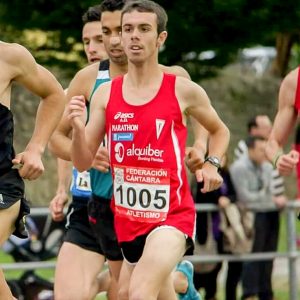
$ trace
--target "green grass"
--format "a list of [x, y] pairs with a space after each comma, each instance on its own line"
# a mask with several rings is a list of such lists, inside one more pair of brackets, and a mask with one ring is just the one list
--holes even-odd
[[[36, 270], [36, 274], [46, 279], [51, 280], [54, 278], [54, 269], [38, 269], [40, 270]], [[12, 270], [9, 270], [5, 271], [5, 277], [8, 279], [16, 279], [20, 277], [25, 271]], [[0, 251], [0, 263], [13, 263], [14, 261], [12, 257], [8, 254], [2, 251]]]

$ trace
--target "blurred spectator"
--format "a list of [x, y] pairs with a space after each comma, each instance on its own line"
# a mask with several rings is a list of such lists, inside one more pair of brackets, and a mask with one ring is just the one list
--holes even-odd
[[[220, 230], [220, 216], [219, 212], [197, 212], [196, 239], [196, 251], [199, 250], [201, 254], [209, 254], [224, 253], [223, 246], [223, 234]], [[220, 173], [224, 180], [222, 186], [217, 190], [207, 193], [201, 193], [201, 183], [197, 183], [197, 188], [194, 199], [196, 203], [212, 203], [224, 207], [235, 201], [235, 192], [230, 177], [227, 164], [227, 157], [222, 157]], [[196, 289], [203, 288], [205, 289], [205, 300], [212, 300], [216, 299], [217, 289], [217, 278], [222, 266], [222, 263], [195, 263], [194, 282]], [[226, 295], [228, 292], [227, 300], [236, 300], [230, 296], [232, 296], [240, 277], [242, 263], [238, 262], [229, 263], [226, 285]], [[211, 253], [207, 253], [209, 249]]]
[[[256, 115], [248, 120], [247, 126], [248, 130], [248, 136], [258, 136], [262, 137], [267, 140], [269, 137], [272, 129], [272, 125], [271, 121], [267, 115]], [[271, 188], [273, 197], [276, 204], [281, 209], [285, 204], [287, 200], [284, 194], [285, 191], [283, 177], [279, 173], [277, 169], [272, 170], [272, 175]], [[237, 146], [234, 151], [234, 155], [236, 159], [237, 159], [244, 155], [247, 155], [248, 149], [245, 140], [240, 140]]]
[[[261, 207], [260, 211], [255, 214], [255, 223], [254, 221], [255, 236], [252, 249], [252, 252], [273, 252], [277, 250], [278, 237], [279, 231], [279, 215], [278, 211], [272, 211], [264, 210], [265, 207], [275, 206], [271, 189], [272, 171], [273, 169], [270, 163], [266, 161], [265, 151], [266, 141], [263, 137], [255, 136], [249, 136], [245, 142], [248, 149], [248, 154], [235, 161], [230, 168], [230, 172], [237, 196], [237, 200], [247, 205], [249, 203], [259, 203]], [[259, 300], [269, 300], [273, 299], [273, 292], [271, 280], [273, 264], [273, 260], [267, 260], [265, 261], [255, 261], [245, 262], [243, 265], [242, 279], [243, 293], [242, 299], [254, 299], [253, 297], [258, 296]]]

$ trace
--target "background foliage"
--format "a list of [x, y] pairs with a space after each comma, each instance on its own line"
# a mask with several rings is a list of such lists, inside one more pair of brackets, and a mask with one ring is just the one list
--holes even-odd
[[[183, 0], [156, 0], [167, 10], [169, 17], [169, 23], [168, 28], [169, 36], [165, 50], [161, 53], [161, 62], [167, 64], [185, 64], [190, 69], [191, 63], [187, 64], [184, 58], [191, 52], [198, 54], [204, 50], [213, 50], [218, 54], [214, 60], [206, 61], [199, 61], [196, 55], [192, 61], [194, 65], [192, 70], [195, 75], [203, 73], [203, 65], [208, 63], [217, 66], [222, 66], [235, 59], [238, 49], [258, 44], [276, 46], [278, 51], [278, 58], [274, 70], [280, 75], [286, 74], [291, 48], [294, 43], [299, 41], [300, 1], [288, 0]], [[81, 16], [88, 7], [100, 3], [100, 1], [90, 0], [63, 1], [57, 0], [29, 0], [25, 1], [13, 0], [8, 1], [0, 0], [0, 22], [2, 39], [9, 41], [20, 41], [34, 51], [40, 61], [49, 64], [58, 64], [62, 61], [68, 61], [76, 67], [82, 63], [78, 58], [79, 46], [81, 34]]]
[[[231, 147], [229, 155], [238, 140], [246, 135], [246, 121], [257, 112], [266, 113], [273, 119], [277, 104], [277, 96], [280, 79], [277, 75], [283, 76], [289, 68], [299, 64], [298, 56], [293, 54], [293, 60], [290, 60], [291, 49], [297, 53], [299, 48], [300, 1], [287, 0], [156, 0], [166, 8], [169, 16], [169, 35], [166, 46], [160, 56], [161, 63], [170, 64], [181, 64], [189, 71], [194, 79], [201, 79], [201, 83], [207, 91], [216, 109], [231, 131]], [[76, 71], [86, 63], [81, 44], [81, 16], [88, 7], [100, 3], [100, 1], [90, 0], [63, 1], [57, 0], [0, 0], [0, 39], [9, 42], [18, 42], [30, 49], [38, 62], [49, 67], [63, 85], [67, 87], [69, 81]], [[18, 152], [24, 148], [31, 134], [38, 100], [20, 88], [15, 88], [13, 95], [13, 106], [16, 124], [15, 145]], [[277, 56], [273, 68], [273, 74], [264, 74], [268, 77], [262, 78], [246, 73], [236, 61], [240, 49], [258, 44], [277, 47]], [[43, 204], [53, 197], [56, 187], [56, 164], [51, 154], [47, 152], [44, 157], [47, 172], [35, 183], [27, 182], [27, 194], [35, 204]], [[204, 50], [212, 50], [216, 55], [212, 60], [199, 60], [198, 55]], [[203, 80], [203, 76], [217, 75], [213, 80]], [[291, 198], [295, 197], [295, 188], [288, 191]]]

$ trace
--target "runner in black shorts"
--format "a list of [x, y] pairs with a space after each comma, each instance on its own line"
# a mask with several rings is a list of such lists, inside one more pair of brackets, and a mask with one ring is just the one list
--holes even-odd
[[0, 141], [0, 210], [7, 209], [12, 206], [18, 201], [20, 207], [18, 216], [15, 222], [15, 229], [13, 234], [21, 238], [26, 238], [27, 234], [24, 223], [25, 217], [30, 211], [28, 203], [24, 197], [24, 184], [23, 180], [19, 174], [17, 169], [13, 168], [13, 165], [12, 161], [15, 156], [13, 145], [13, 131], [14, 129], [13, 116], [10, 110], [4, 105], [0, 104], [0, 118], [1, 122], [0, 127], [1, 132]]
[[[89, 222], [87, 210], [87, 206], [91, 193], [90, 177], [89, 172], [79, 172], [75, 169], [71, 170], [71, 164], [65, 160], [58, 159], [58, 186], [56, 195], [51, 202], [50, 207], [52, 213], [53, 219], [58, 221], [64, 218], [63, 209], [68, 200], [69, 178], [72, 172], [72, 180], [71, 187], [72, 201], [69, 206], [66, 218], [66, 233], [64, 238], [64, 242], [59, 252], [55, 276], [55, 299], [93, 299], [99, 291], [108, 291], [108, 299], [112, 300], [116, 298], [116, 288], [110, 285], [110, 273], [106, 270], [101, 272], [105, 260], [104, 253], [91, 228]], [[83, 25], [82, 37], [84, 48], [89, 64], [103, 59], [107, 56], [102, 42], [101, 23], [101, 11], [98, 5], [90, 8], [83, 16]], [[92, 68], [93, 72], [91, 77], [91, 87], [88, 91], [87, 100], [90, 96], [91, 92], [94, 88], [95, 80], [99, 74], [99, 64], [93, 64]], [[72, 92], [73, 87], [71, 82], [68, 90]], [[80, 286], [77, 282], [81, 282]]]
[[[41, 158], [49, 139], [61, 116], [64, 108], [64, 96], [62, 88], [50, 72], [36, 63], [30, 52], [20, 45], [16, 44], [9, 44], [0, 41], [0, 129], [1, 133], [0, 140], [0, 217], [1, 221], [0, 234], [0, 247], [5, 242], [12, 233], [21, 238], [28, 237], [24, 225], [24, 216], [29, 213], [29, 207], [25, 199], [23, 179], [33, 180], [40, 176], [44, 171], [44, 167]], [[17, 81], [42, 99], [37, 114], [35, 128], [32, 136], [24, 151], [16, 155], [13, 148], [13, 135], [14, 131], [13, 116], [10, 110], [12, 82]], [[14, 299], [5, 280], [2, 270], [0, 270], [0, 299]], [[47, 122], [43, 121], [47, 118]]]
[[87, 208], [86, 204], [82, 205], [77, 202], [79, 199], [82, 201], [86, 201], [86, 198], [80, 199], [79, 197], [73, 197], [73, 201], [68, 208], [68, 212], [66, 218], [67, 221], [66, 226], [67, 231], [64, 237], [64, 242], [72, 243], [81, 247], [87, 250], [95, 252], [103, 255], [103, 250], [102, 252], [100, 245], [96, 241], [95, 237], [91, 229], [87, 215]]
[[113, 261], [119, 261], [123, 259], [121, 251], [117, 241], [116, 235], [114, 229], [114, 219], [112, 211], [110, 205], [111, 204], [110, 200], [100, 198], [93, 194], [91, 199], [88, 204], [88, 211], [90, 224], [96, 237], [99, 244], [107, 259]]

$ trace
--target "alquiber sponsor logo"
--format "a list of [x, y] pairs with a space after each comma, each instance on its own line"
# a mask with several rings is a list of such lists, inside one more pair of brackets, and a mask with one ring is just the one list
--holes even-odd
[[134, 143], [130, 146], [132, 147], [126, 150], [126, 155], [129, 156], [142, 156], [155, 157], [162, 158], [164, 151], [165, 150], [156, 149], [152, 148], [150, 143], [144, 148], [142, 148], [136, 147]]
[[115, 157], [117, 161], [117, 162], [121, 163], [123, 160], [125, 155], [129, 157], [137, 157], [140, 161], [144, 158], [150, 161], [150, 159], [155, 161], [162, 162], [162, 158], [163, 156], [164, 150], [163, 150], [152, 148], [151, 144], [148, 144], [146, 147], [142, 148], [136, 147], [134, 143], [131, 146], [131, 147], [125, 150], [124, 145], [121, 143], [117, 143], [114, 148], [115, 152]]

